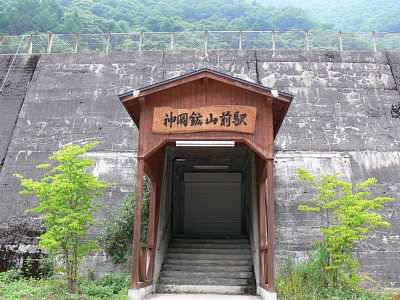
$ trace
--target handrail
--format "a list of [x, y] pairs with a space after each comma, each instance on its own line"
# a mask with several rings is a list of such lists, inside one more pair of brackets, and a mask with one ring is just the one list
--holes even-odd
[[294, 30], [284, 31], [275, 30], [271, 31], [196, 31], [162, 32], [101, 33], [89, 34], [32, 34], [19, 52], [17, 51], [18, 43], [22, 37], [29, 35], [10, 36], [4, 35], [0, 37], [0, 54], [39, 54], [62, 53], [82, 53], [105, 52], [158, 50], [166, 51], [181, 50], [273, 50], [326, 51], [400, 51], [400, 32], [354, 32], [306, 30]]

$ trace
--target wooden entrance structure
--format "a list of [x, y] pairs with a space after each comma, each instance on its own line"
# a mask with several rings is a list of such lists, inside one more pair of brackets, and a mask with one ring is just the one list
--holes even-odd
[[[256, 155], [257, 196], [258, 200], [259, 261], [259, 286], [267, 291], [274, 292], [274, 184], [273, 177], [274, 155], [274, 140], [282, 123], [293, 97], [291, 94], [285, 93], [208, 69], [202, 69], [197, 71], [120, 95], [120, 99], [139, 130], [137, 161], [137, 175], [135, 217], [133, 245], [132, 289], [139, 289], [153, 284], [161, 197], [162, 177], [166, 147], [175, 145], [177, 141], [184, 142], [194, 141], [217, 142], [229, 141], [248, 146]], [[148, 244], [140, 244], [141, 222], [141, 214], [144, 174], [147, 174], [151, 181], [149, 240]]]

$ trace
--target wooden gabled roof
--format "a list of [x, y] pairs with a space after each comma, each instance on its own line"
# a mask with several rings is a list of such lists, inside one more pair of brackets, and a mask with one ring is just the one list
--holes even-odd
[[202, 81], [214, 80], [242, 89], [253, 92], [257, 94], [263, 95], [267, 98], [274, 100], [273, 109], [274, 107], [274, 137], [276, 136], [282, 123], [294, 95], [284, 92], [275, 90], [268, 87], [238, 78], [210, 69], [204, 68], [148, 86], [136, 89], [130, 92], [119, 95], [120, 100], [138, 128], [140, 123], [140, 110], [141, 102], [144, 103], [147, 96], [163, 91], [181, 86], [197, 80], [204, 80]]

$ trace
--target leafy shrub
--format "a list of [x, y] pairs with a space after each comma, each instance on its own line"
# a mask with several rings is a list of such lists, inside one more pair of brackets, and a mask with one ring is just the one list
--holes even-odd
[[378, 181], [374, 178], [370, 178], [354, 186], [350, 183], [338, 179], [339, 174], [331, 175], [323, 174], [320, 179], [304, 169], [298, 169], [298, 177], [308, 182], [311, 186], [317, 190], [317, 196], [308, 200], [311, 205], [299, 205], [298, 209], [302, 211], [314, 213], [324, 213], [328, 221], [326, 227], [319, 230], [323, 233], [322, 243], [327, 251], [326, 263], [323, 268], [323, 275], [324, 285], [336, 285], [342, 280], [353, 286], [358, 286], [363, 279], [358, 272], [359, 263], [353, 252], [359, 245], [360, 241], [367, 238], [371, 229], [382, 227], [389, 227], [390, 223], [383, 220], [382, 216], [376, 211], [384, 208], [383, 203], [394, 201], [394, 198], [384, 197], [377, 197], [369, 199], [373, 194], [367, 189]]
[[285, 268], [283, 272], [277, 275], [275, 284], [275, 288], [279, 299], [284, 300], [318, 300], [322, 299], [343, 300], [351, 299], [364, 300], [398, 300], [389, 294], [379, 294], [357, 287], [350, 287], [344, 282], [340, 282], [335, 286], [325, 286], [323, 283], [324, 269], [326, 266], [327, 250], [322, 242], [316, 244], [316, 249], [312, 251], [309, 258], [305, 264], [301, 265], [295, 265], [292, 258], [289, 256], [286, 262]]
[[84, 286], [82, 289], [83, 294], [90, 296], [94, 296], [96, 297], [103, 298], [107, 297], [108, 298], [114, 295], [113, 290], [109, 287], [101, 286], [94, 284], [89, 284], [91, 285]]
[[19, 270], [12, 269], [4, 272], [0, 272], [0, 286], [4, 286], [9, 284], [13, 282], [19, 281], [22, 277], [22, 272]]
[[[123, 263], [132, 251], [132, 244], [134, 228], [135, 210], [135, 204], [136, 202], [135, 193], [132, 194], [125, 197], [123, 208], [118, 212], [112, 215], [110, 220], [106, 223], [105, 230], [100, 237], [100, 244], [105, 251], [111, 256], [114, 264]], [[142, 207], [142, 213], [141, 220], [142, 218], [141, 235], [141, 242], [146, 243], [148, 237], [149, 216], [150, 194], [151, 185], [149, 179], [146, 175], [143, 186]]]
[[54, 261], [52, 257], [48, 256], [46, 256], [42, 254], [40, 257], [39, 261], [40, 277], [43, 278], [48, 278], [52, 276], [54, 272]]
[[109, 274], [111, 275], [106, 275], [99, 278], [95, 280], [95, 284], [98, 286], [106, 287], [111, 289], [113, 294], [117, 294], [122, 290], [129, 287], [130, 285], [130, 277], [116, 274]]

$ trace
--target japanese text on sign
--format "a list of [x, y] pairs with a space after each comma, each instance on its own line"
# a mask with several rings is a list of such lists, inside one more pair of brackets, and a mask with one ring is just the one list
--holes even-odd
[[208, 106], [189, 109], [180, 109], [168, 107], [158, 107], [154, 108], [153, 125], [153, 132], [161, 134], [176, 133], [198, 132], [205, 131], [230, 131], [248, 133], [254, 133], [256, 114], [256, 108], [248, 106]]

